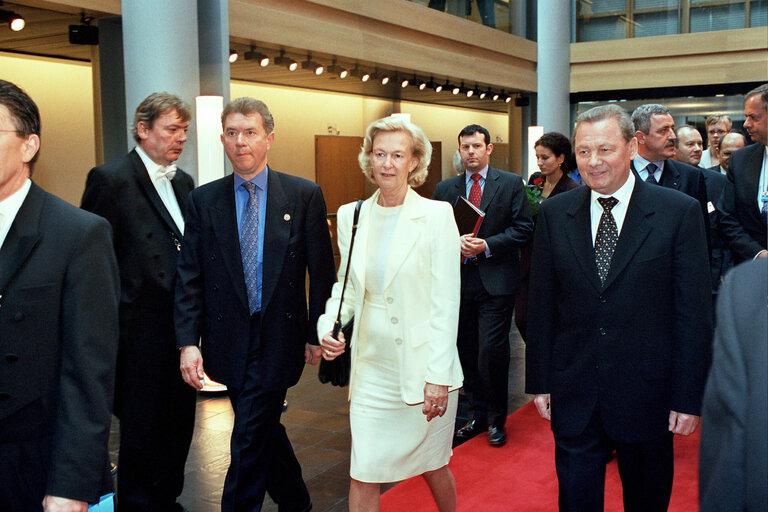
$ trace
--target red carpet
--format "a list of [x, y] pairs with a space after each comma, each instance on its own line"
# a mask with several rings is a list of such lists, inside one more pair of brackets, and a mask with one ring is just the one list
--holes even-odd
[[[455, 449], [450, 464], [457, 485], [458, 511], [504, 512], [509, 511], [536, 512], [556, 512], [558, 489], [554, 460], [554, 441], [548, 422], [540, 418], [532, 402], [508, 417], [506, 427], [509, 441], [503, 448], [492, 448], [488, 444], [485, 436], [478, 436]], [[675, 475], [670, 507], [670, 512], [690, 512], [698, 509], [698, 462], [699, 428], [694, 435], [687, 437], [675, 436]], [[381, 512], [433, 512], [437, 510], [427, 486], [421, 476], [402, 482], [382, 495]], [[621, 489], [616, 461], [614, 460], [607, 466], [605, 510], [609, 512], [623, 511]]]

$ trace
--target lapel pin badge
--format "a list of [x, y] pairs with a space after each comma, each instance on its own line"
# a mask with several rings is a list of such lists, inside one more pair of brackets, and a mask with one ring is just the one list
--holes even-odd
[[284, 221], [286, 221], [287, 222], [291, 220], [291, 218], [290, 214], [286, 213], [285, 213], [283, 217]]

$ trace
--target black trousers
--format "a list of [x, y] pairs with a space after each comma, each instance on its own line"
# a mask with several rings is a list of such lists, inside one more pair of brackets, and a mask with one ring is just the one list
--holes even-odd
[[503, 427], [507, 416], [508, 378], [510, 355], [509, 337], [514, 303], [514, 295], [491, 295], [484, 289], [477, 267], [469, 264], [462, 266], [462, 279], [461, 302], [458, 333], [458, 350], [464, 374], [464, 389], [469, 402], [471, 418], [495, 427]]
[[673, 479], [673, 435], [668, 432], [658, 438], [639, 443], [620, 443], [609, 438], [605, 432], [598, 405], [583, 433], [574, 436], [554, 436], [556, 444], [555, 458], [559, 485], [559, 511], [564, 512], [602, 512], [604, 508], [605, 476], [606, 459], [615, 448], [623, 492], [624, 511], [629, 512], [664, 512], [668, 509]]
[[[235, 414], [235, 418], [231, 441], [231, 462], [225, 480], [222, 498], [222, 512], [259, 512], [266, 492], [278, 506], [279, 512], [302, 512], [309, 509], [310, 501], [309, 493], [302, 478], [301, 469], [280, 419], [287, 389], [266, 390], [262, 383], [259, 357], [249, 357], [242, 390], [229, 388], [228, 392]], [[259, 325], [257, 313], [251, 323], [252, 337], [250, 346], [253, 354], [257, 354]]]
[[122, 393], [119, 416], [120, 422], [120, 444], [118, 460], [117, 501], [120, 512], [146, 512], [171, 510], [183, 489], [185, 465], [193, 434], [197, 392], [182, 380], [178, 365], [178, 352], [170, 345], [174, 358], [168, 361], [167, 368], [158, 374], [132, 377], [133, 381], [141, 381], [133, 390], [125, 389]]

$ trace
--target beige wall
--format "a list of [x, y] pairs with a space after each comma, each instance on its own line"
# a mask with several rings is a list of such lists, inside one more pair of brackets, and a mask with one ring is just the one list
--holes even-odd
[[25, 56], [20, 57], [0, 52], [0, 78], [13, 82], [27, 92], [37, 104], [40, 111], [42, 127], [40, 156], [34, 168], [33, 181], [48, 191], [74, 204], [79, 205], [87, 173], [95, 164], [94, 125], [91, 72], [91, 64]]
[[[392, 101], [335, 93], [329, 93], [292, 88], [233, 81], [230, 90], [232, 99], [248, 96], [260, 99], [268, 105], [275, 118], [275, 141], [269, 155], [269, 164], [276, 168], [314, 181], [314, 136], [328, 134], [328, 125], [334, 126], [340, 136], [363, 136], [366, 126], [375, 119], [391, 114], [395, 105]], [[507, 116], [503, 114], [406, 102], [400, 102], [400, 111], [411, 114], [412, 121], [423, 129], [432, 141], [442, 141], [443, 178], [453, 174], [452, 159], [456, 146], [457, 133], [467, 124], [476, 123], [488, 128], [494, 139], [499, 135], [503, 142], [507, 142]]]

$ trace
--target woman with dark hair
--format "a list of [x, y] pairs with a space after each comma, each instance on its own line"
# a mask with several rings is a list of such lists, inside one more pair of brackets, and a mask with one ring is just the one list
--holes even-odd
[[[529, 193], [529, 199], [538, 203], [532, 209], [532, 217], [535, 223], [538, 210], [538, 204], [545, 199], [578, 187], [581, 185], [568, 176], [569, 172], [576, 167], [571, 145], [567, 137], [557, 132], [548, 132], [541, 136], [534, 145], [537, 162], [540, 171], [530, 176], [528, 181]], [[520, 264], [521, 280], [521, 286], [515, 302], [514, 321], [524, 341], [526, 337], [529, 274], [533, 245], [533, 238], [521, 248]]]

